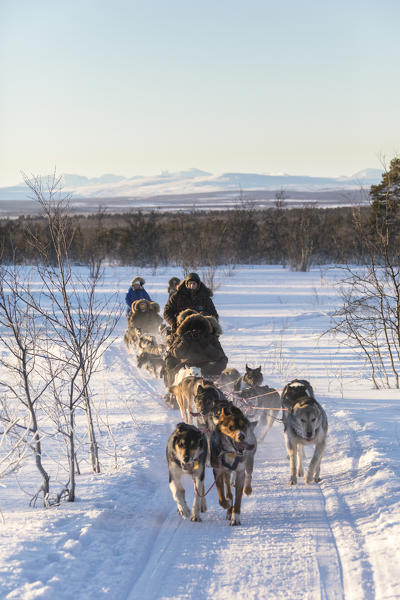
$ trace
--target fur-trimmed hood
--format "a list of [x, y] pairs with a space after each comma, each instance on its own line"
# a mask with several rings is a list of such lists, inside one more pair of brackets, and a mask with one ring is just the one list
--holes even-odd
[[168, 283], [169, 286], [174, 286], [178, 285], [181, 281], [178, 277], [171, 277]]
[[182, 336], [186, 332], [195, 330], [201, 333], [207, 334], [209, 335], [213, 333], [213, 328], [208, 318], [198, 313], [192, 313], [185, 317], [181, 322], [177, 329], [176, 333], [178, 337]]
[[195, 314], [199, 314], [198, 311], [197, 311], [193, 309], [189, 308], [182, 311], [178, 314], [176, 318], [177, 325], [179, 328], [179, 326], [183, 321], [184, 319], [190, 315]]
[[131, 282], [131, 287], [133, 288], [134, 283], [139, 282], [142, 287], [145, 283], [145, 280], [141, 277], [140, 276], [136, 276]]
[[210, 322], [212, 329], [212, 333], [217, 336], [223, 335], [222, 334], [223, 332], [221, 327], [218, 321], [215, 317], [211, 316], [205, 316], [206, 319]]
[[153, 301], [149, 301], [145, 299], [139, 299], [132, 303], [132, 312], [133, 314], [141, 312], [139, 307], [144, 302], [147, 306], [147, 312], [159, 313], [160, 312], [160, 308], [159, 304]]
[[[213, 296], [213, 294], [212, 290], [207, 287], [204, 283], [200, 281], [199, 286], [195, 292], [197, 294], [208, 294], [209, 298]], [[189, 289], [187, 288], [186, 284], [188, 280], [184, 278], [184, 280], [180, 282], [176, 289], [176, 293], [186, 294], [190, 295], [191, 293]]]
[[177, 320], [176, 318], [178, 328], [188, 316], [193, 315], [199, 315], [207, 319], [211, 326], [211, 332], [215, 335], [220, 336], [223, 332], [221, 327], [218, 321], [215, 317], [211, 316], [202, 315], [193, 309], [186, 309], [177, 315]]

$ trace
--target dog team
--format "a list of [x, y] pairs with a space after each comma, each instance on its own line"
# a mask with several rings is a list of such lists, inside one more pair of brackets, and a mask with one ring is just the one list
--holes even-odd
[[[206, 466], [212, 467], [219, 501], [231, 525], [240, 525], [242, 494], [250, 495], [255, 453], [257, 449], [256, 425], [261, 433], [257, 440], [262, 442], [281, 410], [285, 441], [290, 465], [290, 485], [296, 485], [298, 477], [303, 477], [307, 484], [320, 481], [320, 466], [326, 442], [328, 426], [326, 413], [315, 397], [313, 389], [307, 380], [296, 379], [287, 384], [280, 392], [264, 384], [261, 368], [252, 369], [247, 365], [243, 376], [235, 369], [226, 367], [227, 359], [218, 340], [221, 330], [218, 323], [218, 314], [211, 298], [213, 293], [201, 282], [197, 273], [190, 273], [181, 283], [177, 277], [169, 281], [169, 299], [163, 312], [169, 328], [163, 327], [158, 304], [153, 302], [143, 288], [144, 280], [136, 276], [125, 299], [130, 309], [125, 340], [128, 349], [134, 345], [140, 352], [137, 358], [139, 367], [145, 366], [153, 376], [163, 376], [167, 387], [167, 401], [173, 399], [180, 411], [183, 422], [178, 423], [168, 440], [166, 452], [169, 475], [169, 486], [179, 514], [194, 521], [201, 521], [200, 514], [207, 510], [204, 483]], [[192, 509], [188, 507], [182, 482], [182, 475], [189, 475], [193, 480], [194, 493]], [[314, 452], [304, 476], [304, 446], [314, 446]], [[180, 331], [180, 326], [189, 316], [195, 327]], [[156, 343], [156, 335], [161, 332], [165, 335], [167, 344]], [[172, 351], [177, 346], [185, 350], [180, 354]]]

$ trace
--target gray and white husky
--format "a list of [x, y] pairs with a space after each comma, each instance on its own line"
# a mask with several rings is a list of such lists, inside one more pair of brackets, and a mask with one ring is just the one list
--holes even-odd
[[[298, 477], [304, 477], [303, 461], [304, 457], [304, 446], [315, 445], [314, 453], [305, 475], [305, 480], [307, 484], [320, 481], [320, 465], [325, 447], [328, 428], [327, 416], [323, 408], [314, 397], [313, 392], [303, 393], [288, 401], [287, 395], [291, 395], [294, 389], [299, 392], [298, 380], [287, 385], [282, 394], [282, 407], [287, 410], [283, 411], [284, 432], [285, 440], [290, 462], [290, 476], [289, 485], [295, 485]], [[303, 383], [309, 384], [301, 379]], [[289, 388], [293, 385], [293, 389]]]

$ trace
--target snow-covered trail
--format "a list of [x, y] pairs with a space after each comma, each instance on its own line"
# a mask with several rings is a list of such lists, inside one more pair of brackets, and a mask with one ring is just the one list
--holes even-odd
[[[169, 491], [165, 458], [165, 444], [169, 433], [180, 419], [179, 412], [161, 406], [159, 396], [163, 391], [162, 385], [147, 379], [135, 380], [135, 367], [128, 367], [122, 349], [114, 348], [113, 359], [115, 372], [120, 376], [118, 385], [126, 390], [131, 385], [135, 403], [141, 403], [137, 418], [142, 419], [135, 447], [147, 447], [147, 460], [143, 475], [153, 477], [154, 493], [137, 509], [142, 522], [151, 524], [145, 535], [146, 542], [143, 546], [143, 530], [135, 532], [137, 539], [129, 600], [168, 598], [238, 598], [244, 595], [249, 598], [304, 598], [305, 590], [309, 598], [344, 598], [342, 568], [335, 537], [326, 512], [324, 495], [319, 486], [305, 486], [302, 482], [295, 488], [287, 486], [289, 475], [281, 424], [277, 422], [257, 450], [252, 496], [242, 501], [242, 527], [231, 528], [225, 518], [225, 512], [218, 504], [215, 486], [207, 495], [208, 511], [204, 514], [202, 524], [185, 521], [176, 513], [176, 506]], [[188, 476], [185, 485], [190, 504], [194, 493]], [[213, 483], [212, 470], [207, 468], [206, 489]], [[122, 380], [120, 360], [124, 361], [126, 380]], [[150, 433], [144, 423], [150, 420], [152, 424]], [[113, 367], [107, 369], [110, 378]], [[153, 444], [149, 445], [149, 432]]]
[[[5, 515], [5, 525], [0, 528], [0, 597], [9, 600], [186, 600], [265, 599], [393, 600], [400, 597], [400, 435], [398, 390], [373, 391], [354, 352], [339, 349], [331, 339], [319, 337], [337, 300], [331, 280], [324, 280], [318, 270], [304, 274], [291, 274], [277, 267], [244, 267], [234, 276], [226, 276], [216, 298], [224, 331], [221, 342], [229, 358], [229, 364], [243, 372], [246, 361], [253, 367], [262, 364], [265, 382], [279, 389], [295, 376], [309, 379], [330, 420], [328, 442], [321, 468], [322, 484], [306, 486], [301, 479], [296, 487], [288, 487], [289, 473], [281, 423], [276, 422], [256, 452], [252, 497], [243, 497], [241, 527], [230, 527], [218, 502], [215, 486], [207, 496], [208, 510], [199, 524], [180, 519], [170, 492], [165, 452], [168, 437], [181, 415], [164, 404], [164, 385], [136, 368], [135, 357], [127, 354], [122, 339], [126, 322], [121, 318], [117, 339], [104, 356], [104, 368], [93, 383], [93, 392], [99, 400], [101, 430], [108, 419], [118, 452], [118, 470], [114, 469], [112, 444], [108, 442], [109, 456], [102, 455], [103, 473], [92, 475], [87, 464], [79, 477], [77, 502], [49, 510], [29, 508], [16, 483], [7, 482], [6, 495], [1, 488], [0, 507]], [[149, 285], [162, 305], [170, 271], [151, 279]], [[119, 276], [111, 269], [104, 293], [114, 289], [116, 279], [128, 280], [124, 270]], [[189, 505], [194, 495], [190, 478], [185, 481]], [[205, 489], [212, 484], [212, 470], [207, 468]], [[103, 432], [103, 451], [109, 437]]]

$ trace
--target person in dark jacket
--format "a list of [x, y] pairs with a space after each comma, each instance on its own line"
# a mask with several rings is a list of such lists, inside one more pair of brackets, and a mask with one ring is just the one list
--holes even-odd
[[125, 299], [127, 306], [127, 314], [131, 313], [132, 304], [136, 301], [142, 299], [146, 300], [151, 301], [150, 296], [144, 288], [145, 281], [142, 277], [138, 276], [132, 280], [131, 285], [126, 295]]
[[173, 277], [169, 280], [168, 285], [168, 293], [169, 297], [174, 293], [176, 292], [177, 287], [179, 284], [181, 280], [177, 277]]
[[169, 299], [166, 304], [164, 310], [164, 317], [174, 332], [177, 327], [177, 315], [186, 309], [192, 309], [205, 315], [213, 316], [218, 320], [218, 315], [211, 297], [213, 292], [202, 283], [197, 273], [189, 273], [185, 279], [178, 285], [177, 290]]
[[168, 351], [165, 361], [165, 382], [167, 387], [172, 385], [175, 375], [182, 366], [193, 366], [201, 368], [202, 376], [207, 377], [218, 376], [226, 367], [228, 360], [218, 339], [222, 332], [218, 322], [215, 317], [207, 316], [186, 309], [183, 314], [178, 317], [179, 324]]

